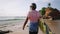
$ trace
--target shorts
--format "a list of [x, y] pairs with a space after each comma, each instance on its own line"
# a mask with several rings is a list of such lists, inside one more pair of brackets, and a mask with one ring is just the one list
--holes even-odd
[[38, 22], [30, 22], [29, 33], [30, 34], [38, 34]]

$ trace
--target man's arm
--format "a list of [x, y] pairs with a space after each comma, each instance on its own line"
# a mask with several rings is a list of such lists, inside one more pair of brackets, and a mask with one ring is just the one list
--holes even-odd
[[28, 21], [28, 17], [27, 17], [25, 22], [23, 26], [23, 31], [25, 27], [25, 25], [26, 25]]

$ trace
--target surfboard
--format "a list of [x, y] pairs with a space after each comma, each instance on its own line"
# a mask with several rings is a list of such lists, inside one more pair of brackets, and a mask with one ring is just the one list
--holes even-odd
[[[40, 19], [40, 21], [39, 21], [39, 26], [40, 28], [44, 34], [53, 34], [46, 23], [46, 25], [43, 18], [42, 19]], [[49, 30], [48, 29], [49, 29]], [[47, 31], [48, 30], [48, 31]]]

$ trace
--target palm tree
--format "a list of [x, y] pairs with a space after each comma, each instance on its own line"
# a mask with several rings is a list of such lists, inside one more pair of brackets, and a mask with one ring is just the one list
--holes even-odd
[[51, 7], [51, 3], [48, 3], [48, 7]]

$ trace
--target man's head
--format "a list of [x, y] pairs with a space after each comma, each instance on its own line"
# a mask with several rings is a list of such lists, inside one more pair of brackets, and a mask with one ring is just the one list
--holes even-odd
[[35, 10], [36, 8], [36, 4], [34, 3], [32, 3], [30, 7], [30, 9]]

